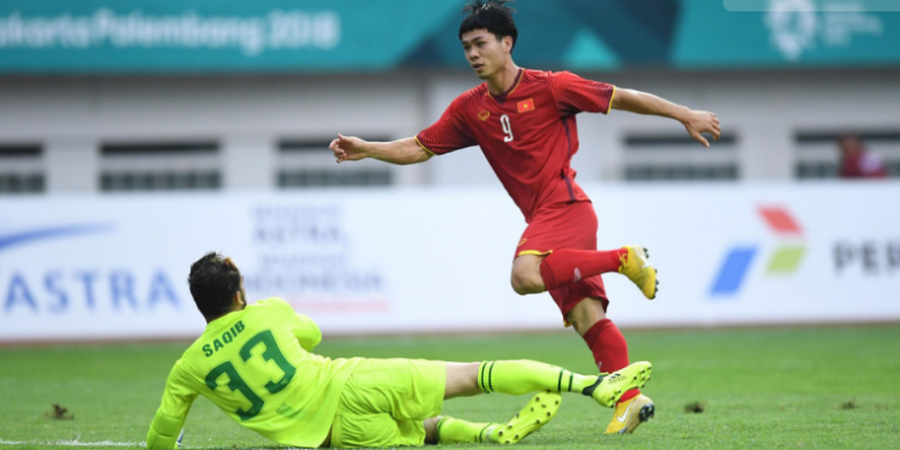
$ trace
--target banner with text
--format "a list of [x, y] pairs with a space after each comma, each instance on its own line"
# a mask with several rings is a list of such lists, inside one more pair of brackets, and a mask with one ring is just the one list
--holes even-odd
[[[52, 196], [0, 199], [0, 341], [172, 338], [198, 336], [205, 324], [194, 305], [185, 281], [191, 263], [210, 250], [232, 256], [242, 271], [249, 300], [279, 295], [316, 320], [326, 334], [413, 333], [561, 329], [563, 319], [547, 294], [519, 297], [510, 288], [509, 277], [514, 249], [525, 226], [518, 211], [502, 190], [460, 189], [310, 191], [261, 195]], [[900, 196], [900, 183], [749, 186], [639, 186], [587, 185], [600, 221], [599, 246], [606, 249], [637, 242], [650, 248], [651, 261], [659, 270], [660, 294], [649, 302], [621, 274], [604, 275], [611, 301], [609, 315], [624, 327], [892, 321], [900, 317], [900, 212], [887, 206]]]
[[[468, 68], [458, 37], [464, 0], [364, 0], [283, 2], [271, 0], [248, 2], [209, 0], [143, 2], [134, 0], [30, 1], [0, 0], [0, 73], [279, 73], [381, 71], [413, 67]], [[694, 69], [732, 67], [880, 66], [900, 64], [900, 7], [895, 0], [592, 0], [531, 0], [515, 4], [519, 34], [514, 57], [521, 66], [545, 69], [614, 70], [631, 67], [668, 67]]]

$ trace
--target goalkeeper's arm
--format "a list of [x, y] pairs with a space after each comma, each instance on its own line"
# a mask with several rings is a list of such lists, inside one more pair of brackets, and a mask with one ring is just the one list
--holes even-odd
[[322, 342], [322, 335], [320, 330], [316, 323], [310, 318], [304, 315], [295, 312], [293, 331], [294, 335], [303, 349], [307, 351], [312, 352], [317, 345]]
[[147, 435], [146, 445], [148, 449], [163, 449], [167, 450], [177, 448], [177, 442], [185, 420], [193, 401], [197, 395], [188, 385], [181, 380], [181, 359], [175, 365], [169, 375], [160, 407], [157, 411]]
[[288, 321], [294, 336], [302, 348], [311, 353], [317, 345], [322, 342], [322, 335], [320, 329], [312, 319], [305, 315], [296, 312], [291, 305], [282, 299], [278, 298], [271, 298], [263, 301], [268, 302], [279, 310]]

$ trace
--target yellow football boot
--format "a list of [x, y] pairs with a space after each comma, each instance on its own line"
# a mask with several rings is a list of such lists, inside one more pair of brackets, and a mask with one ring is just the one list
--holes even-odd
[[636, 428], [642, 423], [653, 417], [655, 412], [655, 406], [650, 398], [644, 395], [639, 395], [629, 400], [616, 404], [615, 413], [605, 432], [607, 434], [618, 434], [633, 433]]
[[562, 398], [560, 394], [552, 391], [548, 391], [536, 395], [514, 418], [503, 424], [487, 431], [489, 440], [501, 444], [516, 444], [530, 434], [538, 430], [549, 422], [556, 414], [560, 406]]
[[627, 253], [620, 257], [620, 265], [618, 272], [627, 276], [642, 292], [647, 299], [654, 299], [658, 290], [657, 271], [647, 262], [648, 254], [646, 248], [639, 246], [625, 246]]

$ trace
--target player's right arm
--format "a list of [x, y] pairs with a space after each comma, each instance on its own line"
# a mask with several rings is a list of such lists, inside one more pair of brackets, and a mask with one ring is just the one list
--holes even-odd
[[420, 163], [429, 160], [433, 155], [420, 146], [413, 137], [387, 142], [369, 142], [357, 137], [340, 135], [332, 141], [329, 148], [333, 151], [338, 163], [345, 161], [354, 161], [367, 158], [371, 158], [398, 165], [406, 165]]
[[191, 406], [198, 393], [191, 388], [184, 378], [181, 359], [175, 363], [168, 377], [160, 408], [158, 409], [152, 422], [147, 436], [146, 445], [147, 449], [177, 449], [177, 440]]
[[345, 161], [352, 161], [368, 158], [372, 158], [391, 163], [401, 165], [413, 164], [426, 161], [436, 154], [444, 154], [463, 148], [477, 145], [462, 117], [466, 93], [452, 102], [442, 115], [439, 120], [421, 132], [417, 136], [389, 142], [368, 142], [356, 137], [347, 137], [340, 134], [332, 142], [330, 146], [338, 163]]

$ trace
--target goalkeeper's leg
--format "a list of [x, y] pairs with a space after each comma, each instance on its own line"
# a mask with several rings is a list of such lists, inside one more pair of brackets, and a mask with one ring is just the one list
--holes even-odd
[[445, 399], [493, 392], [514, 395], [520, 395], [535, 392], [549, 391], [562, 393], [567, 392], [579, 393], [591, 397], [603, 407], [613, 407], [622, 395], [629, 390], [642, 387], [650, 377], [652, 365], [645, 361], [634, 363], [624, 368], [609, 374], [591, 375], [578, 374], [559, 367], [540, 362], [528, 360], [503, 360], [469, 364], [447, 363], [447, 374], [445, 392]]
[[561, 397], [559, 393], [551, 392], [544, 392], [536, 395], [512, 418], [505, 423], [475, 423], [448, 416], [438, 417], [426, 420], [424, 424], [426, 432], [426, 443], [441, 444], [476, 443], [492, 442], [503, 444], [515, 444], [536, 431], [551, 421], [560, 407]]
[[489, 361], [479, 363], [447, 363], [447, 373], [444, 399], [494, 392], [515, 395], [539, 392], [516, 416], [505, 423], [474, 423], [447, 416], [425, 420], [426, 443], [448, 444], [489, 442], [506, 443], [515, 443], [542, 427], [553, 418], [561, 402], [560, 392], [570, 392], [579, 393], [591, 397], [602, 406], [613, 407], [621, 395], [630, 390], [642, 386], [649, 379], [652, 367], [649, 362], [637, 362], [611, 374], [583, 375], [541, 362], [527, 360]]

